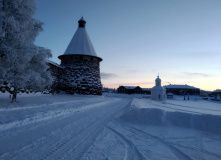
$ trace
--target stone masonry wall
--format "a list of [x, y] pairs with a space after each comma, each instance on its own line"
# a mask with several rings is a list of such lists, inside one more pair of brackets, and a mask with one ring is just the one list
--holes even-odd
[[64, 67], [64, 68], [63, 72], [59, 81], [59, 89], [69, 93], [90, 94], [101, 95], [102, 93], [102, 87], [100, 77], [100, 72], [99, 61], [95, 60], [87, 60], [80, 59], [73, 61], [70, 63], [66, 63], [62, 62], [62, 67]]

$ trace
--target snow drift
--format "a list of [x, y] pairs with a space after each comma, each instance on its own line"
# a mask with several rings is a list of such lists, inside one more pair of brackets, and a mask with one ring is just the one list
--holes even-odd
[[196, 129], [203, 131], [205, 131], [217, 134], [221, 134], [221, 125], [220, 127], [221, 121], [221, 116], [219, 115], [215, 115], [211, 114], [201, 113], [186, 111], [186, 112], [179, 110], [168, 110], [163, 108], [156, 107], [156, 109], [153, 103], [151, 108], [141, 108], [135, 105], [137, 104], [135, 103], [128, 112], [121, 116], [121, 119], [132, 123], [150, 125], [155, 125], [172, 126], [189, 128]]

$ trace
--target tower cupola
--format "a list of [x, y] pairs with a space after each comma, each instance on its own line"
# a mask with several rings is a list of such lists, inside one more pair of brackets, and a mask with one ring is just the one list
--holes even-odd
[[161, 79], [159, 78], [159, 74], [155, 80], [156, 87], [157, 86], [161, 86]]
[[80, 28], [85, 28], [86, 24], [86, 22], [83, 17], [78, 21], [79, 27]]

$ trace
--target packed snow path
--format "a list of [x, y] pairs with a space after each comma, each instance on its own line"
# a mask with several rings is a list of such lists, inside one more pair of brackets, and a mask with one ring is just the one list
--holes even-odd
[[[19, 109], [26, 110], [26, 114], [31, 113], [29, 114], [36, 118], [31, 118], [27, 116], [23, 119], [14, 122], [10, 122], [0, 126], [1, 131], [0, 134], [0, 159], [8, 160], [19, 159], [26, 160], [34, 159], [38, 160], [43, 159], [41, 160], [72, 159], [80, 159], [81, 157], [93, 143], [95, 139], [102, 131], [107, 124], [109, 122], [114, 119], [124, 111], [129, 106], [130, 99], [108, 98], [104, 98], [93, 98], [73, 101], [68, 103], [57, 103], [53, 108], [50, 105], [46, 106], [38, 107], [37, 113], [33, 114], [30, 108], [19, 108], [18, 110], [14, 109], [12, 111], [6, 110], [0, 112], [6, 114], [10, 112], [17, 112]], [[42, 107], [48, 108], [46, 110]]]
[[[220, 118], [219, 113], [220, 107], [210, 104], [217, 112], [211, 111], [211, 107], [207, 107], [207, 102], [201, 101], [188, 103], [183, 105], [181, 101], [172, 101], [169, 103], [159, 103], [151, 101], [147, 99], [122, 96], [118, 95], [114, 97], [100, 96], [79, 96], [57, 95], [55, 96], [43, 95], [38, 96], [20, 97], [16, 106], [11, 106], [7, 99], [0, 97], [0, 132], [0, 160], [57, 160], [61, 159], [66, 160], [76, 159], [89, 160], [141, 160], [145, 159], [156, 160], [221, 160], [221, 136], [212, 132], [218, 133], [220, 128], [216, 123], [219, 123]], [[194, 127], [187, 125], [188, 119], [192, 119], [195, 114], [195, 120], [207, 114], [216, 127], [216, 130], [210, 130], [211, 132], [205, 132]], [[202, 110], [196, 106], [200, 105], [206, 105]], [[171, 117], [179, 117], [172, 121], [169, 121]], [[200, 119], [203, 123], [209, 120]], [[192, 104], [194, 108], [186, 106]], [[184, 113], [185, 120], [181, 119]], [[197, 113], [191, 111], [197, 109]], [[171, 122], [177, 122], [179, 125], [173, 123]], [[214, 120], [213, 116], [217, 117]]]

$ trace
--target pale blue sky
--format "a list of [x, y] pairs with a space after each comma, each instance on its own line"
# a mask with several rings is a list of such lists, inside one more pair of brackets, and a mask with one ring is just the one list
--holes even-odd
[[101, 72], [104, 73], [102, 80], [104, 86], [111, 86], [116, 87], [121, 84], [132, 85], [140, 85], [143, 87], [149, 87], [153, 86], [154, 80], [159, 71], [164, 83], [183, 84], [193, 85], [200, 88], [210, 90], [221, 88], [221, 0], [92, 0], [36, 0], [37, 4], [36, 17], [44, 23], [44, 30], [36, 40], [36, 44], [51, 49], [53, 54], [53, 61], [60, 63], [56, 56], [63, 54], [68, 44], [77, 28], [77, 22], [80, 17], [84, 16], [87, 22], [87, 30], [98, 55], [103, 58], [101, 65]]

